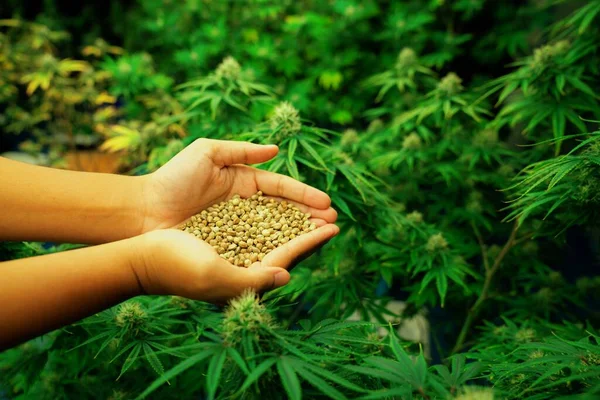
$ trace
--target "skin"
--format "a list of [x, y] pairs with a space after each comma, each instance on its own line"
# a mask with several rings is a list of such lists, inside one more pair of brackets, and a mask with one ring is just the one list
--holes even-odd
[[[330, 207], [331, 201], [325, 193], [288, 177], [256, 169], [249, 166], [271, 160], [278, 152], [277, 146], [264, 146], [247, 143], [198, 139], [155, 173], [139, 177], [57, 170], [25, 164], [0, 158], [0, 240], [23, 240], [82, 243], [94, 246], [59, 253], [0, 263], [0, 351], [86, 317], [138, 295], [175, 295], [222, 305], [248, 287], [263, 292], [287, 284], [290, 278], [288, 270], [322, 246], [340, 231], [335, 224], [337, 213]], [[239, 194], [245, 198], [260, 190], [267, 195], [290, 201], [311, 215], [318, 229], [295, 239], [269, 253], [264, 259], [248, 268], [239, 268], [222, 259], [210, 245], [192, 235], [173, 228], [205, 208]]]

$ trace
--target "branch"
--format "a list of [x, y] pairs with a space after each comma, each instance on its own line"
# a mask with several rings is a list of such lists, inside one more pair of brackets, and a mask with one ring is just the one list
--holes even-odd
[[456, 343], [450, 354], [454, 354], [461, 350], [464, 345], [467, 336], [475, 319], [480, 311], [482, 305], [488, 297], [491, 283], [503, 260], [510, 250], [516, 244], [515, 239], [519, 226], [516, 221], [509, 237], [490, 269], [486, 268], [485, 278], [481, 293], [471, 308], [470, 308]]
[[488, 271], [490, 268], [489, 261], [488, 259], [486, 246], [480, 233], [478, 228], [477, 227], [474, 223], [471, 223], [472, 228], [478, 241], [480, 247], [485, 270]]

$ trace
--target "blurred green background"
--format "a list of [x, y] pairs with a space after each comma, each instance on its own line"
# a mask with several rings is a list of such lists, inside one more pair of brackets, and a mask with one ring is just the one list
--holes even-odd
[[[297, 178], [330, 193], [342, 233], [292, 272], [292, 282], [260, 306], [249, 303], [258, 316], [273, 315], [277, 325], [260, 340], [250, 328], [225, 321], [221, 310], [182, 299], [142, 298], [126, 305], [141, 310], [143, 335], [115, 323], [118, 307], [0, 356], [0, 384], [19, 398], [132, 398], [146, 390], [157, 390], [157, 398], [207, 395], [236, 396], [243, 386], [248, 398], [270, 398], [303, 392], [307, 398], [356, 398], [360, 393], [371, 398], [491, 398], [490, 390], [460, 397], [464, 385], [492, 386], [499, 398], [549, 398], [600, 393], [598, 350], [599, 252], [600, 150], [596, 121], [600, 120], [598, 52], [600, 1], [536, 0], [307, 0], [187, 1], [165, 0], [88, 2], [4, 0], [0, 9], [0, 155], [53, 167], [128, 174], [153, 173], [193, 140], [203, 137], [279, 144], [281, 151], [273, 161], [259, 166]], [[369, 325], [333, 324], [322, 335], [312, 335], [334, 320], [354, 319], [399, 324], [416, 316], [427, 326], [401, 346]], [[0, 259], [18, 258], [69, 249], [34, 243], [11, 243], [0, 246]], [[232, 328], [255, 345], [224, 350], [222, 340]], [[168, 388], [158, 375], [174, 367], [176, 384]], [[329, 383], [313, 385], [312, 370]], [[257, 371], [264, 374], [251, 385], [242, 386]], [[192, 359], [195, 369], [176, 369]], [[219, 367], [224, 374], [201, 376]], [[287, 359], [293, 375], [280, 366]], [[280, 340], [294, 340], [299, 350]], [[344, 395], [331, 396], [333, 386]]]

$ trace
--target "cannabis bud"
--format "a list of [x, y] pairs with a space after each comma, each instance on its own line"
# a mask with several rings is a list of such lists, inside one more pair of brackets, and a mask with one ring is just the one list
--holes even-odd
[[170, 304], [178, 308], [185, 309], [189, 307], [190, 300], [184, 297], [178, 296], [171, 296], [170, 299]]
[[438, 85], [439, 90], [449, 95], [452, 95], [462, 91], [463, 87], [462, 84], [462, 80], [455, 72], [450, 72], [443, 78], [441, 80]]
[[536, 350], [529, 354], [529, 359], [538, 359], [543, 357], [544, 356], [544, 352], [541, 350]]
[[[600, 355], [593, 353], [592, 352], [588, 350], [586, 353], [585, 359], [585, 363], [589, 365], [600, 365]], [[584, 361], [583, 359], [582, 362]]]
[[467, 386], [462, 388], [462, 389], [454, 398], [454, 400], [494, 400], [494, 393], [493, 389], [489, 388], [477, 387]]
[[547, 287], [543, 287], [538, 291], [534, 294], [534, 300], [542, 307], [548, 307], [548, 306], [552, 301], [554, 297], [554, 294], [551, 288]]
[[510, 383], [514, 385], [522, 383], [526, 378], [525, 374], [521, 373], [511, 376]]
[[536, 336], [536, 331], [530, 328], [524, 328], [519, 330], [515, 333], [515, 340], [519, 342], [529, 342], [534, 340]]
[[220, 78], [226, 78], [224, 79], [234, 80], [238, 79], [241, 72], [241, 66], [234, 57], [229, 56], [224, 58], [222, 62], [218, 65], [215, 71], [215, 75]]
[[530, 64], [531, 67], [537, 69], [542, 68], [551, 60], [558, 55], [563, 54], [570, 46], [569, 41], [565, 40], [561, 40], [554, 44], [546, 45], [534, 50], [533, 57]]
[[417, 62], [418, 58], [416, 52], [410, 48], [406, 47], [401, 50], [398, 56], [396, 66], [397, 69], [400, 70], [404, 69], [406, 67], [413, 65]]
[[508, 330], [508, 327], [505, 325], [501, 325], [496, 327], [493, 329], [493, 334], [497, 336], [501, 336], [505, 334]]
[[128, 395], [128, 393], [120, 390], [113, 390], [112, 395], [106, 400], [124, 400], [131, 397]]
[[354, 165], [354, 161], [352, 157], [345, 152], [341, 151], [337, 151], [336, 154], [337, 157], [340, 161], [341, 162], [346, 165]]
[[483, 195], [480, 192], [474, 191], [469, 194], [469, 199], [466, 205], [466, 209], [474, 213], [481, 213], [483, 210], [482, 204], [481, 200], [483, 199]]
[[530, 240], [525, 243], [522, 247], [522, 251], [523, 251], [525, 255], [534, 256], [538, 253], [538, 246], [536, 242], [532, 240]]
[[367, 129], [368, 134], [369, 133], [372, 133], [380, 131], [384, 126], [384, 124], [382, 120], [380, 119], [376, 119], [372, 121], [371, 121]]
[[278, 134], [282, 137], [292, 136], [301, 130], [301, 122], [298, 110], [288, 102], [285, 101], [276, 106], [272, 115], [269, 120], [271, 128], [278, 131]]
[[515, 175], [515, 171], [514, 167], [508, 164], [503, 164], [497, 169], [497, 173], [502, 176], [507, 178], [512, 177]]
[[431, 253], [433, 253], [444, 250], [448, 247], [448, 243], [441, 233], [438, 233], [431, 236], [430, 237], [426, 245], [426, 249]]
[[423, 214], [417, 211], [414, 211], [409, 214], [406, 217], [407, 220], [413, 223], [421, 223], [423, 220]]
[[421, 139], [419, 135], [413, 132], [414, 133], [411, 133], [403, 139], [403, 143], [402, 144], [403, 149], [411, 150], [415, 150], [421, 148], [422, 144], [422, 143]]
[[259, 334], [263, 328], [269, 329], [274, 326], [274, 321], [264, 305], [260, 303], [259, 299], [255, 291], [251, 289], [246, 289], [240, 296], [232, 300], [224, 313], [224, 318], [222, 324], [222, 333], [225, 344], [230, 345], [236, 345], [241, 341], [245, 334], [249, 334], [254, 335], [255, 339], [259, 339]]
[[146, 319], [147, 315], [143, 309], [140, 303], [136, 302], [127, 302], [120, 306], [115, 319], [116, 324], [120, 327], [138, 328], [143, 325]]
[[473, 139], [473, 145], [480, 147], [490, 147], [494, 145], [498, 142], [498, 132], [494, 130], [489, 129], [485, 129], [477, 133]]
[[356, 143], [358, 140], [358, 134], [356, 130], [354, 129], [347, 129], [343, 134], [341, 139], [341, 143], [343, 147]]

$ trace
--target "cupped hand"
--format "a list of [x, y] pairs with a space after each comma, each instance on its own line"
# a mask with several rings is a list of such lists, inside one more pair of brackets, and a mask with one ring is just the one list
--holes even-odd
[[157, 171], [147, 176], [144, 188], [144, 219], [142, 231], [146, 232], [158, 229], [175, 227], [197, 213], [212, 205], [228, 199], [237, 194], [246, 198], [261, 190], [266, 195], [286, 200], [297, 205], [302, 211], [312, 214], [312, 221], [321, 226], [334, 223], [338, 217], [336, 211], [330, 207], [331, 201], [328, 195], [319, 190], [286, 176], [258, 169], [245, 165], [265, 162], [275, 157], [278, 152], [278, 147], [274, 145], [259, 145], [245, 142], [198, 139], [187, 147]]
[[188, 233], [174, 229], [155, 230], [132, 239], [137, 243], [133, 246], [136, 252], [132, 266], [142, 293], [154, 295], [174, 295], [217, 304], [223, 304], [242, 293], [244, 289], [251, 288], [260, 293], [285, 285], [289, 282], [290, 276], [287, 270], [316, 249], [323, 245], [340, 231], [335, 225], [327, 224], [311, 232], [300, 236], [267, 254], [262, 261], [255, 263], [250, 268], [236, 267], [218, 255], [215, 249], [205, 242]]

